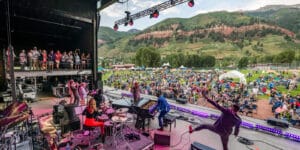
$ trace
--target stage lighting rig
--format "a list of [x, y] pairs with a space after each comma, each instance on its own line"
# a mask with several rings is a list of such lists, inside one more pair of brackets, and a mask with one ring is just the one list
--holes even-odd
[[115, 21], [115, 25], [119, 25], [124, 24], [125, 26], [125, 23], [129, 24], [129, 19], [132, 19], [132, 22], [137, 19], [147, 16], [150, 16], [150, 18], [157, 18], [159, 16], [159, 12], [161, 12], [162, 11], [180, 4], [188, 2], [188, 5], [191, 7], [195, 6], [194, 5], [194, 0], [169, 0], [167, 1], [162, 3], [154, 6], [145, 10], [139, 12], [131, 15], [131, 14], [126, 15], [126, 17], [122, 19]]
[[188, 3], [188, 6], [193, 7], [194, 5], [194, 0], [190, 0]]

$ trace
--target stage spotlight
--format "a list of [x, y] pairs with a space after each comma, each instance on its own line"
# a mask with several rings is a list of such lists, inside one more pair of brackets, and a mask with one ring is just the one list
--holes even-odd
[[158, 18], [159, 14], [159, 11], [157, 10], [155, 10], [152, 15], [153, 18]]
[[119, 25], [115, 24], [113, 29], [116, 31], [118, 30], [118, 26]]
[[133, 24], [133, 19], [130, 19], [128, 23], [131, 27], [134, 23]]
[[171, 5], [175, 5], [175, 1], [173, 0], [171, 0], [170, 3]]
[[189, 8], [190, 7], [193, 7], [194, 5], [194, 0], [190, 0], [188, 3]]
[[128, 24], [128, 22], [126, 22], [125, 21], [124, 26], [127, 26]]

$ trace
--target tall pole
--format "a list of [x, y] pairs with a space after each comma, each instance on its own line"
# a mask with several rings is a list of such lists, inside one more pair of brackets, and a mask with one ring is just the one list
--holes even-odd
[[16, 91], [16, 86], [14, 74], [14, 52], [11, 42], [11, 33], [10, 16], [10, 0], [7, 0], [7, 33], [8, 43], [9, 61], [7, 62], [9, 65], [10, 82], [12, 90], [11, 92], [13, 101], [15, 101], [17, 100]]

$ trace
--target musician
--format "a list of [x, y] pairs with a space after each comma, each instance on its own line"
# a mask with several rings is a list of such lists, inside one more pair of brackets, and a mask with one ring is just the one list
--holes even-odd
[[99, 115], [100, 117], [101, 113], [99, 113], [96, 106], [96, 102], [95, 99], [91, 98], [89, 101], [88, 105], [85, 110], [84, 110], [82, 114], [86, 116], [85, 120], [84, 125], [90, 127], [98, 127], [98, 125], [101, 129], [101, 135], [102, 141], [103, 143], [105, 139], [104, 128], [104, 122], [98, 121], [96, 120]]
[[190, 133], [192, 133], [194, 131], [198, 131], [203, 129], [207, 129], [220, 135], [222, 142], [223, 146], [223, 150], [228, 150], [228, 143], [229, 137], [232, 132], [232, 127], [236, 126], [235, 127], [234, 135], [237, 136], [239, 133], [239, 128], [241, 124], [241, 119], [237, 114], [237, 113], [239, 110], [239, 106], [235, 104], [229, 109], [223, 107], [218, 104], [207, 97], [207, 90], [203, 90], [202, 93], [202, 94], [207, 101], [213, 105], [223, 113], [221, 115], [213, 125], [207, 124], [203, 124], [199, 126], [194, 129], [190, 128]]
[[85, 105], [88, 97], [88, 90], [86, 86], [87, 84], [85, 82], [81, 82], [79, 88], [78, 87], [78, 91], [80, 98], [81, 104], [84, 105]]
[[71, 105], [72, 103], [77, 105], [78, 106], [80, 98], [78, 88], [78, 83], [71, 79], [68, 83], [68, 87], [70, 96], [71, 96], [70, 101]]
[[156, 95], [158, 98], [157, 103], [153, 109], [151, 110], [151, 114], [152, 113], [157, 110], [161, 113], [159, 114], [158, 119], [160, 128], [158, 130], [164, 131], [163, 130], [163, 119], [165, 115], [169, 112], [170, 108], [170, 107], [167, 101], [163, 95], [162, 96], [161, 91], [157, 91]]
[[138, 82], [135, 82], [134, 85], [131, 90], [133, 97], [135, 106], [136, 105], [137, 105], [140, 99], [140, 90]]

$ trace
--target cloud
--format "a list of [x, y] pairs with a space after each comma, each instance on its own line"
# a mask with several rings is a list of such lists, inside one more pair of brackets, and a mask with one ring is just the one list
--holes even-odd
[[[107, 8], [102, 11], [103, 14], [109, 17], [115, 18], [119, 18], [124, 16], [124, 12], [119, 10], [123, 10], [122, 6], [121, 8], [120, 5], [111, 5], [111, 6]], [[116, 11], [117, 10], [119, 11]]]
[[181, 11], [176, 7], [173, 7], [162, 11], [161, 13], [164, 15], [169, 15], [180, 14]]

